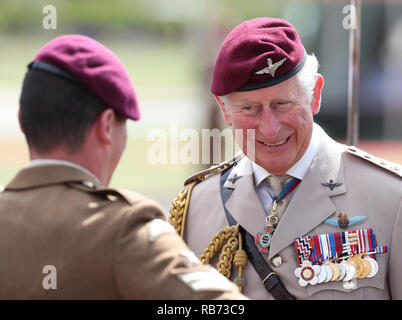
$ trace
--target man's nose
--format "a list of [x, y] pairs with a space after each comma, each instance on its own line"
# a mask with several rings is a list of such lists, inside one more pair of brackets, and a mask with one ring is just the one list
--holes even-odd
[[277, 135], [279, 131], [281, 125], [277, 115], [271, 108], [267, 107], [265, 107], [262, 113], [258, 127], [259, 132], [266, 138], [269, 139], [274, 139]]

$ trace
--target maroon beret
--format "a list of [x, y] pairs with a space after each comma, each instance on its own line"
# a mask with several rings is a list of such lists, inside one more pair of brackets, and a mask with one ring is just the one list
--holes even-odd
[[258, 89], [274, 85], [287, 79], [293, 76], [301, 69], [304, 64], [306, 54], [302, 43], [295, 28], [289, 23], [282, 19], [264, 17], [245, 21], [233, 29], [225, 39], [220, 49], [214, 68], [211, 90], [214, 95], [221, 96], [228, 94], [234, 91], [246, 91]]
[[120, 114], [134, 120], [140, 119], [140, 112], [135, 91], [128, 74], [121, 62], [114, 53], [98, 42], [86, 36], [80, 35], [64, 35], [56, 38], [44, 45], [39, 51], [31, 64], [29, 64], [29, 68], [38, 69], [55, 74], [74, 81], [78, 81], [84, 85], [95, 95], [109, 107], [113, 109]]

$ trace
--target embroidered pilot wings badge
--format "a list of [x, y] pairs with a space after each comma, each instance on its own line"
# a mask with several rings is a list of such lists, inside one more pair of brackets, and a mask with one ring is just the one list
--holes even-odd
[[331, 218], [326, 219], [324, 222], [329, 225], [343, 229], [345, 229], [352, 226], [360, 224], [367, 220], [367, 217], [363, 216], [359, 216], [349, 217], [346, 213], [340, 212], [338, 215], [338, 220]]

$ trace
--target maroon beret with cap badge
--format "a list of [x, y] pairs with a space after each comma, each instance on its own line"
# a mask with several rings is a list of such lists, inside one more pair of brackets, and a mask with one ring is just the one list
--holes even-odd
[[214, 67], [211, 91], [214, 95], [223, 96], [235, 91], [245, 91], [254, 90], [274, 85], [283, 81], [295, 75], [304, 65], [306, 54], [304, 47], [295, 28], [289, 23], [283, 19], [263, 17], [245, 21], [233, 29], [226, 38], [221, 47]]
[[81, 35], [63, 35], [52, 40], [43, 46], [39, 51], [33, 61], [27, 66], [31, 69], [37, 69], [54, 74], [70, 80], [80, 82], [109, 107], [122, 115], [137, 121], [140, 117], [140, 112], [135, 91], [128, 74], [123, 65], [114, 53], [94, 39]]

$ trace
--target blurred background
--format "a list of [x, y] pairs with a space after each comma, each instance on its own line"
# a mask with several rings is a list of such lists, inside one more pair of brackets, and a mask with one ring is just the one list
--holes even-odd
[[[246, 19], [262, 16], [280, 17], [288, 20], [297, 28], [307, 51], [315, 53], [321, 64], [320, 71], [325, 79], [321, 111], [315, 119], [331, 136], [343, 142], [346, 138], [349, 37], [349, 31], [342, 26], [346, 15], [343, 10], [350, 1], [258, 0], [247, 1], [241, 0], [96, 0], [0, 0], [0, 185], [5, 185], [28, 160], [28, 152], [17, 121], [18, 103], [22, 81], [28, 64], [43, 45], [58, 35], [70, 33], [77, 33], [91, 36], [115, 52], [127, 68], [138, 95], [142, 112], [141, 122], [128, 122], [129, 137], [126, 151], [115, 173], [111, 185], [132, 189], [156, 199], [168, 213], [172, 200], [182, 186], [185, 178], [206, 166], [180, 163], [150, 164], [146, 154], [154, 143], [149, 134], [154, 130], [166, 133], [168, 143], [181, 147], [187, 141], [172, 141], [178, 139], [172, 130], [172, 126], [179, 130], [189, 128], [200, 131], [204, 128], [225, 128], [220, 113], [209, 91], [213, 65], [221, 43], [231, 29]], [[362, 12], [361, 47], [360, 118], [359, 147], [375, 155], [402, 164], [402, 158], [402, 1], [363, 0]], [[57, 11], [57, 29], [45, 29], [42, 22], [49, 12], [42, 12], [45, 5], [53, 5]]]

